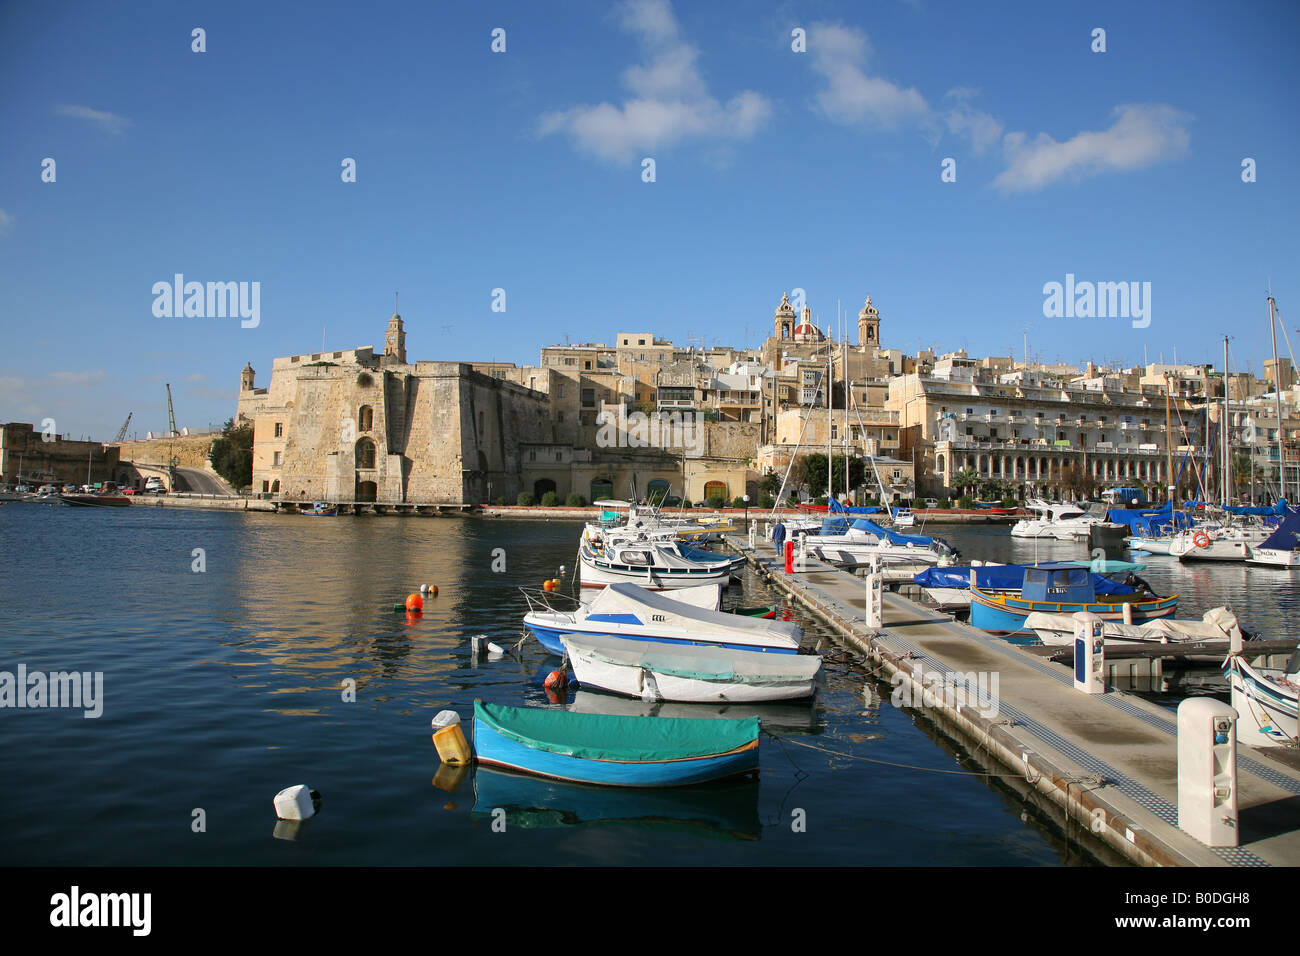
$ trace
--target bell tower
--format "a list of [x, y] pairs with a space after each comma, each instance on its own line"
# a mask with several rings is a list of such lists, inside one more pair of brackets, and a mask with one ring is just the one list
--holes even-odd
[[255, 373], [250, 361], [241, 372], [241, 391], [250, 391], [254, 389]]
[[783, 298], [774, 315], [774, 337], [780, 340], [790, 340], [793, 336], [796, 323], [796, 314], [789, 299], [788, 293], [783, 293]]
[[395, 302], [395, 311], [389, 320], [385, 338], [385, 345], [384, 354], [387, 359], [398, 364], [406, 364], [405, 334], [402, 320], [396, 309]]
[[859, 345], [863, 347], [880, 348], [879, 331], [880, 319], [878, 310], [872, 304], [871, 296], [867, 296], [864, 307], [859, 313], [858, 328]]

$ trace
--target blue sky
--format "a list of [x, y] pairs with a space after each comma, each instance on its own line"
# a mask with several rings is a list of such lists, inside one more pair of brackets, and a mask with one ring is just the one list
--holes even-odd
[[[612, 342], [618, 330], [757, 346], [784, 291], [802, 287], [821, 326], [835, 321], [837, 298], [854, 316], [868, 293], [881, 311], [885, 346], [1020, 355], [1067, 362], [1220, 361], [1222, 335], [1231, 334], [1234, 367], [1260, 372], [1268, 354], [1267, 283], [1300, 349], [1297, 92], [1297, 4], [950, 2], [678, 4], [646, 1], [630, 4], [259, 4], [0, 4], [0, 301], [0, 420], [56, 420], [59, 431], [109, 440], [130, 410], [133, 431], [166, 428], [165, 381], [175, 392], [178, 424], [203, 427], [232, 415], [240, 368], [250, 360], [265, 385], [272, 357], [318, 350], [381, 344], [398, 289], [411, 359], [537, 362], [540, 347], [566, 340]], [[1045, 319], [1043, 286], [1070, 273], [1079, 280], [1151, 282], [1151, 325], [1140, 330], [1123, 318]], [[178, 273], [190, 280], [260, 282], [260, 325], [242, 329], [237, 318], [156, 318], [152, 286]], [[357, 182], [341, 182], [343, 158], [356, 160]], [[191, 51], [193, 28], [206, 30], [206, 53]], [[1243, 158], [1255, 159], [1257, 182], [1242, 183]], [[491, 52], [493, 28], [505, 29], [506, 52]], [[506, 312], [491, 311], [494, 288], [506, 290]], [[956, 182], [939, 178], [945, 158], [956, 160]], [[806, 53], [792, 50], [794, 28], [806, 30]], [[1105, 29], [1106, 52], [1092, 52], [1094, 28]], [[655, 182], [642, 182], [643, 158], [655, 159]], [[56, 181], [41, 181], [44, 158], [55, 159]]]

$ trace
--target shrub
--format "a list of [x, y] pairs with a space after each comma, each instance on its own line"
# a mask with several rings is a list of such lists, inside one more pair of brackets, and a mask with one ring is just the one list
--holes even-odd
[[714, 495], [706, 499], [705, 506], [711, 509], [720, 509], [726, 506], [726, 499], [719, 495]]
[[572, 507], [582, 507], [586, 505], [585, 497], [579, 493], [573, 492], [568, 495], [566, 499], [566, 505]]
[[557, 493], [553, 491], [548, 491], [542, 496], [541, 505], [547, 507], [553, 507], [557, 505], [559, 500]]
[[950, 509], [954, 506], [951, 498], [944, 498], [940, 503], [939, 507], [943, 509]]
[[968, 510], [973, 508], [973, 500], [968, 496], [963, 496], [958, 499], [957, 504], [958, 508]]
[[813, 504], [818, 505], [825, 505], [829, 502], [826, 496], [820, 496], [814, 499]]
[[747, 503], [742, 496], [736, 496], [732, 502], [732, 507], [736, 509], [743, 509], [747, 507]]
[[495, 501], [496, 506], [502, 506], [506, 505], [507, 501], [506, 496], [498, 496]]
[[773, 508], [775, 503], [773, 498], [766, 495], [760, 496], [755, 504], [756, 508], [764, 510], [769, 510]]
[[684, 509], [689, 509], [693, 507], [692, 502], [688, 500], [683, 500], [680, 502], [680, 506]]
[[531, 492], [520, 492], [517, 497], [516, 505], [523, 506], [531, 506], [534, 502], [534, 498]]

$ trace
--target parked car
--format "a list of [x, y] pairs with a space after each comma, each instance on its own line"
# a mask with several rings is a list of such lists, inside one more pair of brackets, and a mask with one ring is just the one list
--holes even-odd
[[129, 496], [134, 495], [139, 493], [137, 489], [133, 487], [127, 487], [122, 489], [122, 493]]
[[160, 477], [155, 476], [147, 479], [144, 488], [145, 493], [162, 494], [167, 490], [163, 481]]
[[934, 509], [938, 508], [939, 504], [938, 500], [934, 498], [924, 498], [924, 507], [927, 509]]

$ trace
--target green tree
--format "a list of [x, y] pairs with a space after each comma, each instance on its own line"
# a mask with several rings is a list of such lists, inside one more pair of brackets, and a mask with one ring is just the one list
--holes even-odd
[[[821, 493], [827, 489], [827, 456], [821, 452], [803, 456], [806, 483], [811, 492]], [[860, 458], [852, 457], [848, 461], [849, 487], [856, 488], [864, 484], [865, 470], [864, 462]], [[831, 459], [833, 471], [832, 486], [837, 493], [844, 489], [845, 455], [836, 455]]]
[[979, 474], [975, 469], [968, 467], [960, 470], [952, 476], [953, 487], [960, 493], [964, 495], [968, 491], [979, 483]]
[[248, 489], [252, 483], [253, 443], [253, 424], [243, 419], [238, 423], [231, 419], [224, 424], [221, 436], [214, 440], [210, 455], [213, 469], [229, 484], [238, 490]]

